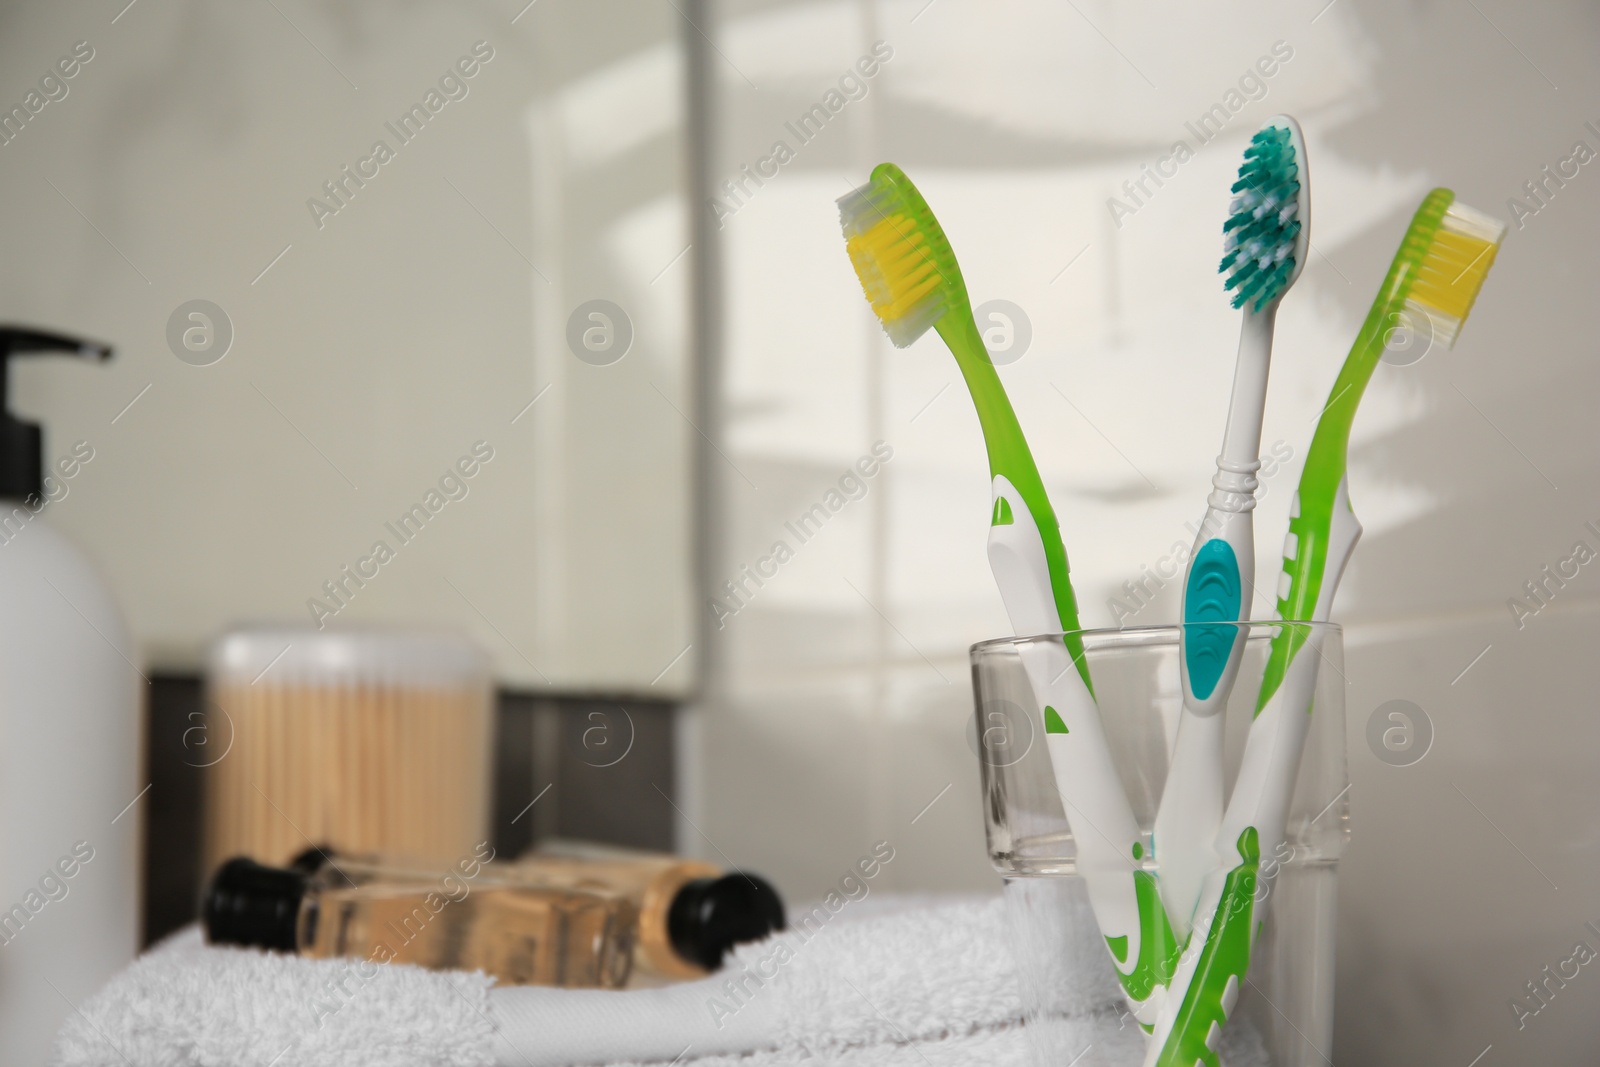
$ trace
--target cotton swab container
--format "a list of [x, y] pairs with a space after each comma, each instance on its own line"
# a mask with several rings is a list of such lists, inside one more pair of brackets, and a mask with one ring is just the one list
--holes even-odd
[[207, 675], [204, 872], [239, 854], [280, 866], [310, 847], [329, 845], [346, 854], [380, 853], [448, 864], [488, 840], [491, 775], [492, 695], [488, 658], [476, 644], [451, 634], [408, 630], [328, 630], [262, 627], [233, 630], [213, 644]]
[[[1029, 643], [1062, 641], [1060, 635], [987, 641], [972, 647], [976, 738], [988, 849], [993, 866], [1004, 877], [1031, 1040], [1039, 1064], [1077, 1063], [1077, 1067], [1137, 1067], [1144, 1062], [1145, 1042], [1132, 1016], [1126, 1017], [1127, 1040], [1089, 1049], [1069, 1046], [1074, 1030], [1054, 1023], [1063, 1010], [1061, 976], [1083, 952], [1081, 931], [1065, 929], [1062, 919], [1087, 892], [1046, 745], [1044, 720], [1022, 659]], [[1336, 865], [1349, 838], [1342, 637], [1337, 625], [1294, 623], [1319, 633], [1321, 651], [1308, 728], [1281, 848], [1263, 849], [1254, 898], [1265, 923], [1222, 1043], [1223, 1062], [1290, 1067], [1324, 1065], [1332, 1056]], [[1183, 707], [1178, 626], [1080, 631], [1112, 760], [1145, 838], [1128, 863], [1159, 876], [1160, 842], [1153, 840], [1154, 823]], [[1232, 792], [1274, 636], [1281, 622], [1247, 622], [1235, 624], [1242, 631], [1243, 653], [1237, 682], [1225, 709], [1225, 788]], [[1095, 960], [1107, 968], [1108, 990], [1115, 991], [1110, 960]]]

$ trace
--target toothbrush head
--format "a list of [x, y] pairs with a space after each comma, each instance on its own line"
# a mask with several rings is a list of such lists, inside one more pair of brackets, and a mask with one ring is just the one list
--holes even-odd
[[848, 253], [869, 303], [895, 346], [906, 347], [937, 323], [951, 307], [966, 302], [966, 289], [950, 243], [923, 197], [899, 166], [885, 162], [874, 169], [870, 182], [837, 200]]
[[1416, 217], [1391, 271], [1403, 270], [1410, 287], [1405, 290], [1405, 309], [1428, 319], [1431, 339], [1452, 348], [1485, 280], [1507, 231], [1506, 223], [1455, 200], [1452, 191], [1440, 188], [1430, 193]]
[[1225, 275], [1224, 289], [1233, 292], [1232, 307], [1260, 311], [1283, 296], [1302, 271], [1309, 247], [1310, 191], [1305, 146], [1298, 123], [1286, 115], [1270, 119], [1252, 138], [1232, 190], [1235, 195], [1224, 228], [1224, 255], [1218, 271]]

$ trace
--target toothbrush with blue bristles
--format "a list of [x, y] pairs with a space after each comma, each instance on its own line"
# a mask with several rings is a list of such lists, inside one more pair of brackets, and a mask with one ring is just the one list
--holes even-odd
[[873, 170], [871, 181], [838, 201], [848, 251], [869, 302], [894, 345], [904, 348], [933, 327], [954, 354], [979, 415], [992, 472], [988, 558], [1013, 628], [1019, 635], [1062, 634], [1062, 639], [1023, 641], [1018, 649], [1041, 711], [1046, 744], [1094, 914], [1136, 1017], [1149, 1028], [1158, 1015], [1178, 950], [1153, 876], [1139, 862], [1146, 857], [1141, 832], [1117, 773], [1095, 702], [1079, 629], [1077, 607], [1057, 520], [1016, 416], [978, 332], [959, 266], [947, 237], [920, 193], [899, 168], [886, 162]]
[[1310, 188], [1304, 140], [1296, 120], [1281, 115], [1269, 120], [1253, 137], [1244, 155], [1224, 231], [1225, 245], [1220, 270], [1243, 318], [1228, 423], [1205, 516], [1191, 556], [1183, 589], [1180, 665], [1184, 702], [1167, 777], [1155, 823], [1154, 845], [1163, 899], [1179, 939], [1188, 933], [1202, 883], [1219, 860], [1213, 844], [1223, 813], [1223, 740], [1224, 714], [1244, 645], [1241, 622], [1248, 618], [1254, 587], [1253, 515], [1262, 425], [1276, 312], [1280, 301], [1301, 273], [1310, 244]]
[[1480, 291], [1506, 231], [1505, 223], [1456, 202], [1450, 189], [1434, 189], [1418, 208], [1318, 421], [1294, 500], [1284, 548], [1283, 589], [1276, 611], [1283, 622], [1273, 640], [1239, 774], [1213, 847], [1227, 859], [1206, 877], [1190, 938], [1171, 983], [1146, 1062], [1149, 1067], [1218, 1067], [1217, 1043], [1243, 985], [1268, 898], [1260, 889], [1260, 858], [1275, 856], [1284, 840], [1295, 780], [1308, 728], [1325, 631], [1306, 622], [1327, 622], [1338, 584], [1362, 530], [1350, 504], [1346, 461], [1351, 428], [1362, 395], [1388, 345], [1409, 343], [1416, 332], [1425, 332], [1430, 341], [1452, 347]]

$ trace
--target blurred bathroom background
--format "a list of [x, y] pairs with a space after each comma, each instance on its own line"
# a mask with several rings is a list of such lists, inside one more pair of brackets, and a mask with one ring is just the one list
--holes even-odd
[[[980, 318], [1061, 514], [1087, 625], [1169, 623], [1179, 599], [1169, 560], [1201, 513], [1228, 397], [1237, 327], [1215, 274], [1226, 189], [1250, 131], [1280, 110], [1302, 120], [1315, 172], [1314, 255], [1283, 313], [1265, 428], [1258, 571], [1270, 576], [1311, 427], [1412, 208], [1438, 183], [1512, 228], [1461, 344], [1380, 367], [1355, 429], [1351, 492], [1366, 533], [1337, 608], [1346, 627], [1352, 841], [1340, 871], [1338, 1063], [1589, 1063], [1600, 1034], [1600, 980], [1579, 974], [1522, 1026], [1508, 1005], [1600, 921], [1599, 575], [1548, 579], [1581, 541], [1600, 548], [1600, 467], [1588, 434], [1600, 386], [1593, 341], [1600, 181], [1574, 143], [1600, 149], [1599, 11], [1585, 3], [1220, 3], [1174, 13], [1095, 0], [385, 0], [37, 2], [0, 5], [0, 105], [8, 108], [80, 40], [93, 50], [61, 95], [0, 136], [7, 253], [0, 262], [0, 317], [103, 338], [120, 349], [109, 366], [18, 365], [12, 404], [48, 426], [47, 455], [90, 441], [95, 453], [48, 515], [101, 562], [130, 622], [146, 687], [148, 796], [113, 832], [144, 835], [147, 939], [192, 916], [200, 824], [201, 669], [210, 640], [238, 620], [445, 625], [471, 633], [492, 655], [499, 692], [493, 826], [504, 851], [555, 833], [669, 848], [766, 873], [795, 901], [819, 894], [876, 840], [896, 848], [878, 891], [994, 891], [979, 811], [966, 647], [1009, 631], [982, 552], [989, 500], [977, 422], [948, 356], [933, 339], [894, 351], [865, 309], [839, 238], [834, 201], [887, 158], [915, 174], [958, 248]], [[333, 600], [325, 591], [477, 441], [494, 456], [375, 576]], [[399, 138], [389, 132], [467, 54], [479, 62]], [[182, 344], [197, 299], [215, 335]]]

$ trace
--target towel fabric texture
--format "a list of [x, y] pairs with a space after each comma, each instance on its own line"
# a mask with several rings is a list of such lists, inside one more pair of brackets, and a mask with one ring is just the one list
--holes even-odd
[[[789, 930], [737, 951], [718, 974], [700, 981], [627, 992], [494, 986], [484, 975], [318, 960], [206, 945], [193, 927], [152, 949], [74, 1012], [58, 1036], [50, 1067], [563, 1067], [594, 1064], [674, 1064], [678, 1067], [782, 1067], [809, 1061], [856, 1067], [928, 1067], [973, 1063], [1023, 1067], [1038, 1055], [1077, 1067], [1120, 1067], [1141, 1062], [1143, 1038], [1121, 1005], [1121, 995], [1081, 893], [1044, 902], [1034, 889], [1014, 885], [1001, 897], [898, 902], [879, 896], [831, 914], [823, 907], [792, 913]], [[1258, 1067], [1267, 1063], [1252, 1035], [1240, 1032], [1225, 1048], [1227, 1067]]]
[[364, 966], [353, 960], [313, 960], [255, 950], [205, 945], [198, 927], [190, 927], [148, 951], [71, 1014], [58, 1035], [50, 1062], [53, 1067], [322, 1067], [484, 1067], [493, 1032], [488, 1002], [492, 981], [480, 973], [427, 971], [413, 966]]

